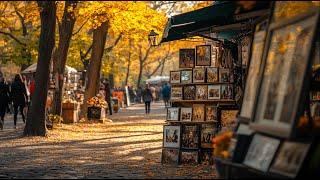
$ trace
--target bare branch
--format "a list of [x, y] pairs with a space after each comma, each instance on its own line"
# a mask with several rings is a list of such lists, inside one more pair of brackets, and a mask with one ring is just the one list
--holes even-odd
[[122, 37], [123, 34], [121, 32], [115, 41], [114, 44], [104, 49], [104, 50], [108, 52], [112, 51], [112, 50], [119, 42]]
[[24, 46], [26, 46], [26, 44], [22, 42], [13, 35], [13, 34], [6, 32], [0, 30], [0, 34], [3, 34], [10, 37], [20, 44]]
[[79, 33], [84, 26], [88, 21], [90, 19], [87, 19], [80, 27], [77, 31], [72, 34], [72, 36], [73, 36]]

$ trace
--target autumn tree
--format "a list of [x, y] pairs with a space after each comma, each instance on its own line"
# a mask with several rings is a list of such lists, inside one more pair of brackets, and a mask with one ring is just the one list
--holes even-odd
[[28, 112], [26, 125], [24, 131], [24, 135], [31, 136], [29, 135], [41, 136], [45, 136], [46, 134], [45, 111], [45, 107], [47, 96], [48, 89], [49, 69], [51, 57], [55, 42], [55, 35], [56, 13], [56, 6], [54, 1], [42, 2], [44, 1], [38, 1], [38, 5], [40, 9], [41, 27], [41, 31], [39, 41], [39, 53], [37, 67], [37, 71], [35, 79], [36, 84], [35, 93], [36, 95], [32, 99], [30, 110]]

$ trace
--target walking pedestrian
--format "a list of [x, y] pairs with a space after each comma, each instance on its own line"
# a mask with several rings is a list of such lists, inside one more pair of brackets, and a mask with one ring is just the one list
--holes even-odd
[[9, 101], [9, 89], [5, 82], [3, 77], [0, 77], [0, 130], [3, 130], [4, 123], [4, 119], [8, 105]]
[[169, 85], [167, 84], [169, 83], [165, 83], [164, 87], [162, 89], [162, 95], [165, 105], [165, 107], [169, 106], [170, 93], [171, 89]]
[[16, 74], [14, 81], [11, 86], [11, 98], [13, 102], [14, 112], [14, 126], [16, 129], [16, 124], [18, 112], [18, 110], [20, 110], [24, 124], [25, 122], [25, 116], [23, 110], [26, 104], [27, 100], [27, 93], [25, 84], [23, 82], [20, 74]]
[[146, 114], [149, 114], [150, 112], [151, 106], [151, 102], [153, 99], [152, 93], [150, 89], [148, 84], [146, 84], [145, 88], [142, 93], [142, 97], [145, 104], [145, 108]]

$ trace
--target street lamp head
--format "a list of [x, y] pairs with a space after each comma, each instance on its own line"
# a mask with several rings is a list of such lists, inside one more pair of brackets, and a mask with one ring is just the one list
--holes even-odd
[[148, 36], [149, 44], [150, 42], [151, 46], [157, 46], [158, 45], [157, 42], [157, 38], [159, 34], [158, 34], [153, 30], [151, 30]]

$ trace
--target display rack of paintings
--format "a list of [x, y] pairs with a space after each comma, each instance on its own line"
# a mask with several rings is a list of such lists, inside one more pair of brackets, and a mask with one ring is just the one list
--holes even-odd
[[219, 130], [218, 125], [222, 118], [218, 116], [221, 107], [220, 102], [226, 102], [232, 104], [233, 98], [233, 84], [232, 69], [220, 68], [218, 58], [219, 48], [208, 44], [197, 46], [193, 49], [180, 49], [179, 54], [179, 70], [170, 71], [171, 95], [171, 107], [167, 107], [167, 116], [166, 120], [167, 124], [164, 127], [163, 135], [164, 139], [163, 142], [162, 163], [169, 164], [196, 164], [200, 163], [205, 164], [212, 164], [213, 160], [212, 156], [213, 148], [212, 139]]

